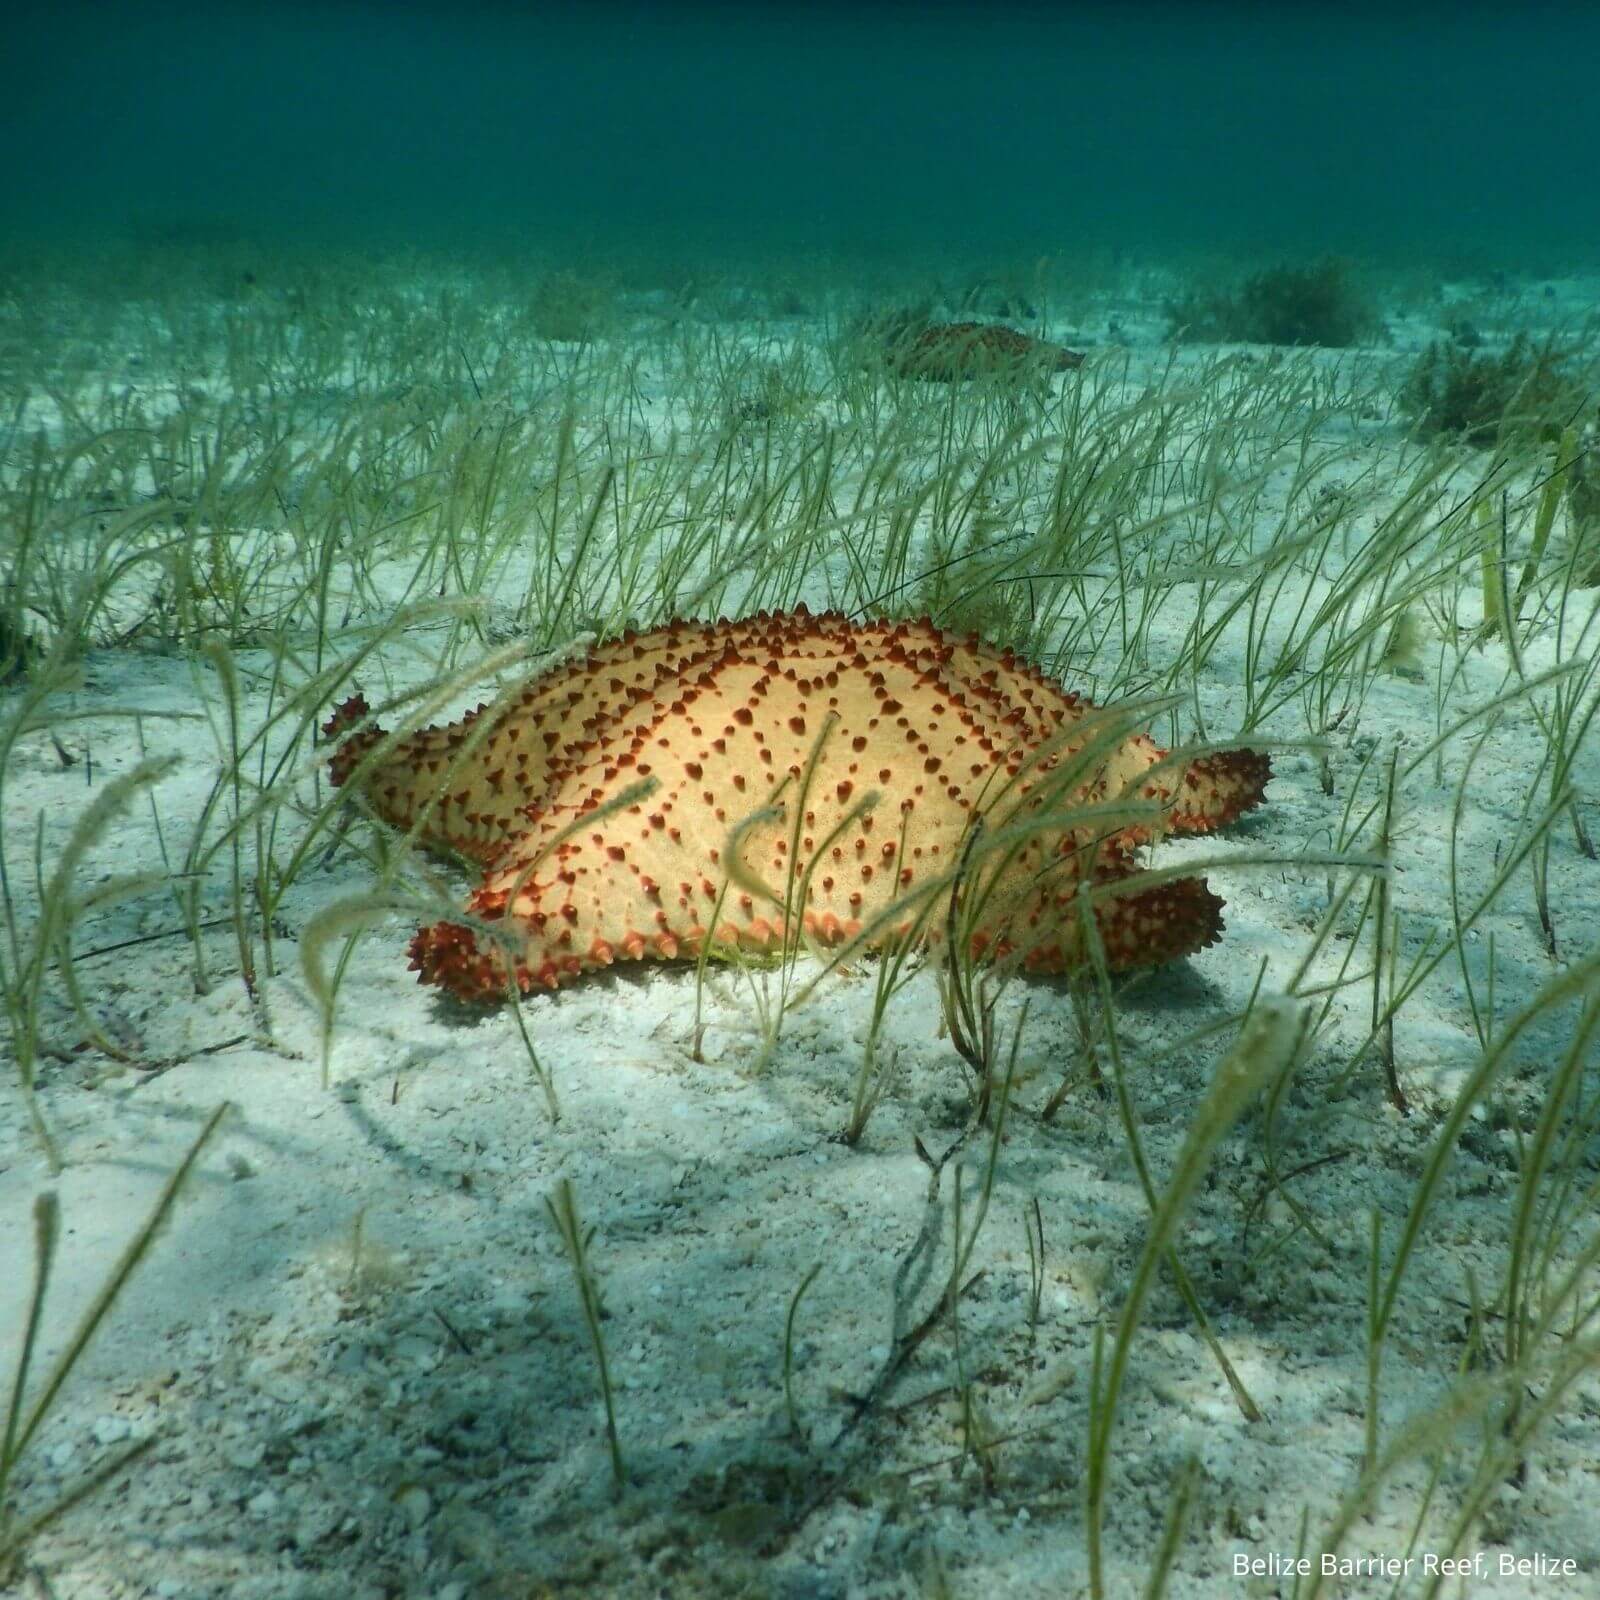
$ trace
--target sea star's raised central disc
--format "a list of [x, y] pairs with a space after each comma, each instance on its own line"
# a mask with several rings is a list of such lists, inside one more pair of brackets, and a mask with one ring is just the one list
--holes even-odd
[[[1108, 737], [1092, 706], [1001, 650], [943, 633], [927, 621], [862, 623], [801, 610], [725, 623], [680, 622], [619, 639], [531, 681], [509, 701], [414, 735], [359, 772], [360, 784], [383, 819], [406, 829], [429, 807], [421, 838], [480, 860], [487, 871], [466, 910], [514, 935], [511, 969], [520, 987], [555, 986], [620, 959], [691, 957], [707, 939], [757, 949], [783, 940], [789, 913], [819, 942], [942, 936], [952, 881], [977, 817], [988, 840], [1013, 837], [1015, 848], [977, 851], [962, 898], [977, 909], [967, 929], [976, 952], [1017, 958], [1034, 971], [1062, 971], [1081, 958], [1076, 887], [1134, 877], [1137, 847], [1163, 832], [1210, 832], [1259, 802], [1270, 770], [1265, 757], [1239, 750], [1174, 768], [1148, 736]], [[1159, 963], [1215, 942], [1222, 902], [1194, 877], [1098, 901], [1096, 920], [1112, 969]], [[420, 929], [411, 956], [422, 978], [469, 1000], [504, 996], [509, 972], [498, 941], [457, 923]], [[345, 737], [331, 764], [335, 783], [347, 781], [380, 737], [360, 696], [340, 707], [324, 731]], [[1164, 808], [1136, 822], [1076, 819], [1073, 812], [1127, 798]]]

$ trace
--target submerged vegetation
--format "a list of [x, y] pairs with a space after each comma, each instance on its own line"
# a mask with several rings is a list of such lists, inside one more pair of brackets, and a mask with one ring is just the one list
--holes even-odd
[[[1030, 1540], [1095, 1595], [1195, 1585], [1241, 1540], [1317, 1553], [1361, 1548], [1547, 1548], [1541, 1503], [1512, 1492], [1533, 1463], [1570, 1474], [1592, 1440], [1600, 1343], [1600, 917], [1593, 835], [1600, 656], [1590, 357], [1571, 345], [1553, 432], [1515, 427], [1546, 345], [1429, 353], [1407, 378], [1387, 352], [1215, 352], [1207, 340], [1349, 347], [1372, 337], [1376, 317], [1342, 268], [1275, 269], [1171, 308], [1194, 347], [1117, 347], [1044, 384], [911, 382], [861, 358], [862, 294], [786, 266], [772, 292], [708, 293], [517, 267], [276, 261], [253, 254], [249, 294], [216, 292], [216, 261], [12, 267], [0, 319], [0, 1012], [29, 1148], [10, 1171], [94, 1160], [87, 1085], [177, 1078], [206, 1054], [205, 1104], [228, 1098], [233, 1047], [345, 1109], [389, 1166], [330, 1173], [310, 1141], [286, 1142], [298, 1203], [393, 1181], [434, 1266], [370, 1299], [275, 1279], [279, 1315], [366, 1329], [371, 1354], [353, 1363], [308, 1339], [304, 1387], [347, 1397], [285, 1437], [283, 1460], [400, 1442], [377, 1496], [407, 1527], [405, 1581], [521, 1588], [569, 1574], [598, 1594], [634, 1564], [687, 1594], [737, 1586], [801, 1547], [865, 1592], [915, 1565], [931, 1592]], [[1053, 985], [960, 957], [988, 875], [1023, 841], [974, 827], [951, 874], [942, 958], [897, 949], [841, 973], [795, 936], [767, 962], [735, 953], [638, 984], [605, 978], [602, 1039], [584, 1036], [582, 993], [534, 998], [470, 1029], [422, 1002], [400, 954], [410, 924], [454, 916], [455, 890], [408, 838], [372, 826], [325, 783], [317, 727], [360, 687], [393, 743], [599, 635], [798, 603], [979, 631], [1186, 751], [1244, 742], [1276, 750], [1280, 780], [1238, 845], [1162, 848], [1151, 873], [1225, 880], [1235, 959], [1125, 983], [1108, 972], [1083, 901], [1084, 969]], [[59, 1501], [40, 1452], [70, 1384], [24, 1406], [19, 1383], [0, 1467], [0, 1551]], [[204, 1478], [206, 1420], [176, 1377], [144, 1472]], [[425, 1071], [448, 1083], [449, 1183], [403, 1146]], [[377, 1538], [359, 1524], [310, 1548], [332, 1573], [375, 1571]], [[382, 1370], [424, 1323], [445, 1355]], [[1308, 1463], [1301, 1424], [1314, 1413], [1328, 1447]], [[169, 1022], [194, 997], [200, 1032]]]
[[1252, 275], [1235, 288], [1192, 288], [1167, 305], [1173, 335], [1198, 343], [1244, 343], [1345, 348], [1369, 342], [1378, 332], [1379, 321], [1375, 305], [1344, 262], [1332, 259], [1310, 266], [1279, 265]]
[[1577, 419], [1590, 397], [1552, 337], [1537, 342], [1521, 331], [1502, 350], [1491, 352], [1458, 340], [1431, 342], [1415, 361], [1399, 392], [1400, 404], [1424, 435], [1444, 435], [1478, 447], [1490, 446], [1503, 437], [1551, 440]]

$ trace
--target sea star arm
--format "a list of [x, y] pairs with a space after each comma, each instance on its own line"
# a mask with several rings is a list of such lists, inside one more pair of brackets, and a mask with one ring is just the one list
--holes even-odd
[[1217, 752], [1191, 762], [1187, 767], [1167, 822], [1172, 832], [1180, 834], [1204, 834], [1226, 827], [1265, 800], [1265, 788], [1272, 775], [1270, 758], [1265, 753], [1244, 749]]

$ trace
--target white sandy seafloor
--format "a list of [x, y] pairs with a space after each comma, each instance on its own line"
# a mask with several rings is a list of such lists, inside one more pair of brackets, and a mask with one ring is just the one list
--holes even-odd
[[[1082, 1493], [1092, 1335], [1119, 1309], [1148, 1218], [1111, 1102], [1080, 1084], [1050, 1124], [1037, 1113], [1074, 1059], [1075, 1022], [1065, 985], [1019, 981], [1003, 1011], [1031, 1002], [1014, 1105], [960, 1323], [929, 1336], [871, 1422], [833, 1444], [889, 1352], [894, 1275], [924, 1224], [929, 1178], [912, 1141], [938, 1153], [961, 1131], [969, 1096], [926, 972], [891, 1007], [897, 1081], [854, 1150], [839, 1143], [872, 1003], [871, 964], [825, 982], [758, 1076], [748, 978], [713, 971], [697, 1061], [692, 969], [642, 965], [529, 999], [524, 1017], [561, 1102], [554, 1125], [510, 1014], [461, 1011], [418, 987], [404, 964], [410, 924], [395, 916], [361, 941], [342, 988], [329, 1089], [321, 1084], [319, 1015], [299, 966], [296, 934], [321, 907], [369, 886], [370, 869], [348, 849], [303, 875], [283, 908], [277, 975], [261, 982], [274, 1047], [264, 1048], [224, 927], [209, 933], [215, 981], [199, 994], [184, 939], [155, 940], [81, 962], [97, 1016], [146, 1065], [128, 1068], [76, 1043], [67, 1007], [49, 1013], [41, 1104], [63, 1148], [63, 1244], [43, 1352], [52, 1357], [211, 1108], [233, 1103], [177, 1211], [28, 1454], [17, 1486], [25, 1509], [40, 1505], [123, 1442], [157, 1433], [152, 1452], [35, 1542], [23, 1592], [67, 1596], [311, 1597], [613, 1595], [1070, 1596], [1086, 1585]], [[1285, 1108], [1289, 1163], [1337, 1153], [1293, 1184], [1322, 1238], [1294, 1229], [1281, 1196], [1260, 1207], [1260, 1149], [1243, 1131], [1225, 1141], [1176, 1241], [1218, 1335], [1265, 1420], [1246, 1423], [1169, 1281], [1159, 1282], [1133, 1349], [1107, 1508], [1111, 1592], [1136, 1594], [1151, 1567], [1178, 1472], [1191, 1456], [1201, 1468], [1171, 1594], [1288, 1596], [1287, 1582], [1235, 1577], [1234, 1559], [1293, 1551], [1307, 1505], [1313, 1542], [1359, 1474], [1363, 1437], [1367, 1249], [1373, 1208], [1394, 1237], [1443, 1108], [1479, 1050], [1452, 960], [1398, 1019], [1396, 1053], [1414, 1114], [1394, 1112], [1370, 1063], [1333, 1099], [1327, 1075], [1365, 1031], [1368, 990], [1350, 991]], [[1243, 1007], [1264, 957], [1269, 991], [1288, 981], [1324, 905], [1324, 873], [1281, 866], [1210, 872], [1228, 903], [1224, 943], [1131, 985], [1119, 1008], [1133, 1096], [1155, 1172], [1164, 1177], [1207, 1084], [1214, 1043], [1146, 1068], [1167, 1044]], [[1461, 1358], [1471, 1290], [1497, 1287], [1516, 1161], [1512, 1132], [1481, 1123], [1468, 1132], [1399, 1305], [1384, 1373], [1384, 1436], [1439, 1397]], [[1600, 1594], [1600, 1383], [1581, 1388], [1465, 1541], [1488, 1575], [1453, 1593], [1565, 1600]], [[1367, 752], [1420, 749], [1435, 725], [1432, 684], [1392, 675], [1334, 741], [1331, 797], [1306, 754], [1280, 754], [1267, 805], [1229, 836], [1254, 852], [1325, 848]], [[6, 788], [15, 838], [43, 811], [48, 851], [100, 786], [138, 761], [131, 723], [109, 717], [62, 726], [69, 767], [42, 733], [24, 740]], [[1409, 946], [1450, 923], [1446, 849], [1459, 755], [1406, 785], [1395, 890]], [[31, 1275], [30, 1203], [50, 1180], [7, 1074], [0, 1076], [0, 1347], [14, 1349]], [[1520, 814], [1540, 739], [1526, 711], [1513, 711], [1486, 743], [1462, 819], [1462, 858], [1479, 886]], [[198, 709], [215, 694], [207, 670], [151, 655], [94, 655], [71, 710]], [[546, 1197], [571, 1179], [599, 1281], [628, 1489], [615, 1501], [590, 1337]], [[1448, 1469], [1409, 1552], [1428, 1471], [1403, 1467], [1343, 1547], [1352, 1556], [1423, 1556], [1449, 1525], [1461, 1469]], [[1545, 952], [1525, 874], [1467, 947], [1480, 962], [1494, 933], [1502, 1016], [1559, 969]], [[209, 723], [148, 720], [146, 743], [179, 759], [155, 795], [174, 837], [186, 838], [220, 763]], [[1550, 882], [1564, 957], [1600, 940], [1600, 868], [1555, 829]], [[136, 805], [114, 824], [85, 875], [160, 867], [148, 808]], [[157, 893], [80, 930], [80, 950], [174, 927], [171, 897]], [[1198, 691], [1212, 733], [1237, 726], [1242, 635], [1216, 654]], [[1155, 305], [1109, 305], [1134, 345], [1133, 379], [1163, 360]], [[792, 1435], [782, 1384], [785, 1322], [795, 1290], [820, 1262], [795, 1318], [794, 1399], [809, 1445]], [[1031, 1331], [1025, 1218], [1037, 1201], [1047, 1250], [1039, 1322]], [[1469, 658], [1460, 706], [1492, 698], [1507, 665], [1496, 645]], [[963, 1449], [962, 1381], [998, 1443], [986, 1475]], [[784, 1517], [828, 1469], [844, 1472], [838, 1490], [775, 1552]], [[1544, 1023], [1511, 1074], [1530, 1096], [1560, 1034]], [[954, 1170], [945, 1171], [942, 1264], [913, 1300], [920, 1317], [948, 1270]], [[1499, 1576], [1500, 1555], [1575, 1561], [1569, 1576]], [[1400, 452], [1399, 422], [1364, 434], [1362, 468]], [[1574, 774], [1592, 831], [1600, 766], [1590, 748]], [[986, 1151], [976, 1137], [960, 1158], [968, 1216]], [[1174, 649], [1188, 618], [1173, 611], [1151, 630], [1152, 655]], [[1330, 1592], [1384, 1596], [1392, 1582], [1364, 1576]], [[1396, 320], [1398, 357], [1432, 330]], [[1286, 1242], [1247, 1272], [1263, 1232]], [[1059, 333], [1096, 341], [1096, 320]], [[266, 701], [247, 686], [247, 726]]]

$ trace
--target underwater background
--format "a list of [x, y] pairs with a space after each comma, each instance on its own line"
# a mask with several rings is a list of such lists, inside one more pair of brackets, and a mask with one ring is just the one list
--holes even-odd
[[1340, 1595], [1435, 1600], [1429, 1557], [1471, 1561], [1473, 1600], [1600, 1597], [1600, 606], [1600, 4], [578, 5], [0, 2], [0, 1381], [0, 1593], [160, 1600], [1238, 1600], [1288, 1592], [1283, 1552], [1341, 1557]]
[[54, 4], [11, 6], [0, 53], [0, 227], [9, 238], [317, 241], [472, 252], [541, 246], [877, 256], [1096, 248], [1149, 254], [1338, 252], [1467, 268], [1567, 272], [1596, 256], [1595, 155], [1600, 146], [1600, 10], [1590, 5], [844, 5]]

